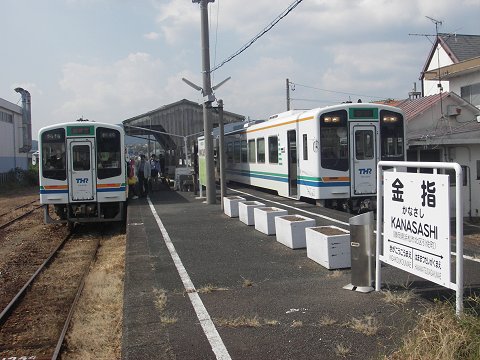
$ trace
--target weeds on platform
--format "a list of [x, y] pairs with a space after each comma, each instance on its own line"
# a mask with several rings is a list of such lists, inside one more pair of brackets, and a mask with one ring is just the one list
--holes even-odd
[[322, 326], [331, 326], [337, 323], [337, 320], [336, 320], [332, 318], [328, 315], [324, 315], [320, 320], [319, 324]]
[[197, 290], [198, 293], [211, 293], [217, 291], [225, 291], [229, 290], [228, 288], [224, 287], [219, 287], [212, 284], [208, 284], [203, 286], [198, 289]]
[[419, 317], [416, 327], [403, 339], [403, 344], [400, 349], [391, 355], [385, 358], [396, 360], [411, 359], [440, 359], [445, 360], [468, 359], [480, 359], [480, 321], [479, 316], [480, 296], [474, 295], [467, 298], [467, 305], [463, 316], [459, 317], [455, 316], [455, 305], [448, 302], [444, 302], [436, 301], [435, 305]]
[[389, 290], [386, 290], [381, 292], [384, 296], [383, 300], [387, 303], [394, 305], [406, 305], [413, 297], [413, 295], [411, 291], [396, 292], [393, 292]]
[[379, 328], [378, 321], [372, 316], [368, 316], [368, 315], [361, 319], [354, 318], [346, 325], [356, 331], [366, 335], [369, 336], [375, 335], [378, 332]]
[[350, 354], [351, 350], [351, 348], [343, 344], [337, 344], [334, 349], [337, 356], [344, 357], [345, 357]]

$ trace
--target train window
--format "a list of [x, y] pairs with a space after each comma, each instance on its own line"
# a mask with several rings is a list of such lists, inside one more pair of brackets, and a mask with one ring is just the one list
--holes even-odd
[[355, 151], [357, 160], [364, 160], [373, 159], [374, 155], [374, 151], [373, 130], [356, 130], [355, 133]]
[[308, 149], [307, 138], [307, 134], [303, 134], [303, 160], [308, 160]]
[[276, 136], [272, 136], [268, 138], [269, 160], [270, 163], [278, 163], [278, 137]]
[[240, 145], [240, 141], [235, 141], [234, 144], [234, 162], [236, 163], [240, 163], [240, 149], [241, 151]]
[[65, 129], [53, 129], [55, 130], [46, 131], [41, 135], [42, 167], [42, 176], [46, 178], [60, 180], [66, 180], [65, 135]]
[[230, 141], [227, 145], [227, 162], [229, 163], [233, 163], [233, 143], [231, 142]]
[[341, 171], [345, 171], [349, 169], [348, 156], [348, 142], [347, 113], [344, 109], [339, 111], [331, 112], [322, 114], [320, 118], [320, 148], [321, 164], [322, 168]]
[[381, 155], [381, 160], [392, 160], [399, 161], [404, 160], [404, 131], [403, 118], [401, 114], [385, 110], [380, 111], [380, 121]]
[[255, 141], [256, 140], [252, 139], [248, 141], [249, 163], [255, 163], [256, 161], [256, 152]]
[[263, 138], [258, 138], [257, 141], [257, 162], [260, 163], [265, 163], [265, 139]]
[[98, 127], [96, 131], [97, 159], [97, 175], [99, 179], [103, 179], [121, 175], [122, 171], [122, 165], [121, 156], [122, 152], [121, 145], [120, 132], [116, 130], [102, 127]]
[[242, 163], [246, 163], [248, 159], [247, 158], [248, 154], [247, 147], [247, 140], [242, 140], [241, 143], [241, 161]]
[[90, 162], [90, 147], [87, 145], [76, 145], [72, 148], [73, 170], [76, 171], [83, 171], [90, 170], [91, 165]]

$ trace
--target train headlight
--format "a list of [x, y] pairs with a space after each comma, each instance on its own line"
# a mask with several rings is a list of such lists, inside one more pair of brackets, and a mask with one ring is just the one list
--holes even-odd
[[336, 116], [328, 116], [324, 118], [324, 123], [339, 123], [340, 121], [340, 117]]
[[394, 123], [398, 121], [398, 117], [396, 116], [384, 116], [383, 118], [383, 122], [386, 123]]

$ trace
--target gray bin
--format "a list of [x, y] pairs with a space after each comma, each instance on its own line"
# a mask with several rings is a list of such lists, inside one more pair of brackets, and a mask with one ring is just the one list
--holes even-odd
[[374, 290], [372, 286], [375, 276], [375, 247], [374, 224], [374, 212], [368, 212], [349, 219], [350, 231], [351, 261], [351, 283], [343, 288], [362, 292], [369, 292]]

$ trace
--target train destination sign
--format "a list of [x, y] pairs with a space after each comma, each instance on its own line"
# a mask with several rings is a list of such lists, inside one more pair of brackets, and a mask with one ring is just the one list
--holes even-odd
[[398, 172], [384, 172], [384, 216], [383, 261], [391, 265], [446, 287], [450, 287], [450, 227], [449, 204], [449, 182], [448, 175]]

